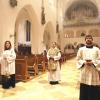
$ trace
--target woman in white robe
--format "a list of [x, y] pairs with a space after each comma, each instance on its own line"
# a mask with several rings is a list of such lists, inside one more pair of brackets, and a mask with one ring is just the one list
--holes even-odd
[[10, 87], [13, 87], [14, 89], [15, 85], [15, 63], [16, 55], [14, 49], [11, 48], [11, 42], [10, 41], [6, 41], [4, 46], [4, 50], [0, 58], [1, 68], [2, 82], [2, 88], [7, 89]]
[[[49, 64], [49, 62], [52, 58], [53, 61], [50, 67], [48, 64], [48, 68], [49, 66], [48, 70], [48, 79], [50, 84], [55, 85], [53, 84], [58, 84], [61, 79], [60, 78], [60, 65], [59, 61], [61, 57], [61, 55], [60, 51], [56, 46], [56, 42], [54, 42], [53, 41], [52, 46], [48, 51], [47, 54], [48, 62]], [[54, 70], [50, 70], [52, 65], [53, 65], [57, 68]]]

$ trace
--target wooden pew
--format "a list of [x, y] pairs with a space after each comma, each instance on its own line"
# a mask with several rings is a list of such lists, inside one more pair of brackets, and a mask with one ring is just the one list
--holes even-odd
[[[18, 66], [19, 63], [20, 63], [20, 66], [25, 66], [24, 73], [27, 73], [28, 74], [28, 76], [30, 78], [31, 74], [33, 76], [33, 75], [35, 76], [38, 75], [38, 66], [37, 66], [37, 61], [36, 61], [37, 60], [35, 55], [23, 56], [23, 55], [19, 55], [16, 57], [16, 66]], [[19, 71], [19, 69], [18, 68], [16, 69], [17, 72], [16, 72], [16, 75], [18, 77], [19, 72], [18, 71]], [[20, 69], [20, 70], [22, 70], [23, 73], [23, 68]], [[24, 63], [24, 65], [23, 64]], [[20, 76], [20, 77], [22, 77]], [[19, 62], [20, 61], [20, 62]], [[24, 75], [25, 76], [25, 75]], [[18, 79], [18, 78], [17, 78]], [[22, 78], [23, 79], [23, 78]], [[25, 80], [26, 80], [26, 79]]]
[[16, 76], [16, 80], [20, 80], [25, 81], [28, 79], [29, 79], [30, 75], [29, 77], [28, 70], [27, 57], [23, 58], [25, 59], [16, 59], [15, 61], [16, 71], [15, 72]]
[[61, 54], [60, 62], [61, 64], [65, 62], [66, 60], [66, 54], [64, 53]]
[[36, 55], [37, 62], [38, 68], [40, 71], [45, 72], [46, 70], [46, 68], [45, 59], [43, 55]]
[[[15, 62], [15, 70], [16, 80], [27, 81], [25, 80], [29, 79], [29, 75], [27, 71], [28, 65], [27, 67], [27, 62], [26, 58], [22, 59], [16, 59]], [[0, 65], [0, 76], [1, 74], [1, 63]], [[0, 78], [0, 80], [1, 80], [1, 79]]]
[[44, 60], [46, 69], [48, 69], [48, 60], [46, 55], [43, 56]]
[[26, 57], [27, 59], [27, 56], [21, 55], [16, 55], [16, 59], [24, 59]]
[[30, 57], [29, 55], [27, 60], [28, 66], [28, 70], [30, 74], [31, 72], [34, 76], [38, 75], [38, 68], [36, 56], [32, 55]]

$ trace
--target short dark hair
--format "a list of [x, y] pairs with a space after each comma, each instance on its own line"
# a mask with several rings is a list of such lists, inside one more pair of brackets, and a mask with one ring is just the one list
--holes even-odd
[[91, 36], [90, 34], [85, 36], [85, 40], [89, 37], [93, 40], [92, 34]]

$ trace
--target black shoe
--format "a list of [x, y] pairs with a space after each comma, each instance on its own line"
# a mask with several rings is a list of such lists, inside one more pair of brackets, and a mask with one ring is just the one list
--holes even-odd
[[51, 86], [52, 85], [55, 85], [56, 84], [55, 81], [50, 81]]
[[59, 84], [59, 82], [57, 81], [54, 83]]
[[15, 88], [15, 85], [10, 86], [13, 88]]
[[48, 82], [51, 84], [53, 84], [53, 81]]
[[59, 84], [58, 81], [50, 81], [50, 84], [53, 85]]
[[9, 89], [11, 87], [8, 87], [2, 86], [3, 89]]

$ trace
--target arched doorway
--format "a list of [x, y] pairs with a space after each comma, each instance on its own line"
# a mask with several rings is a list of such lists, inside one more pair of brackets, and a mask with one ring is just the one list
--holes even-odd
[[39, 33], [37, 29], [37, 26], [39, 29], [39, 25], [38, 23], [40, 22], [38, 22], [36, 14], [32, 6], [31, 5], [27, 5], [23, 7], [19, 12], [16, 20], [15, 27], [15, 47], [17, 48], [18, 52], [24, 51], [22, 52], [24, 55], [27, 54], [35, 53], [37, 52], [35, 48], [38, 48], [36, 47], [37, 45], [36, 39], [37, 40], [36, 38], [35, 40], [36, 36], [38, 38], [37, 33]]

